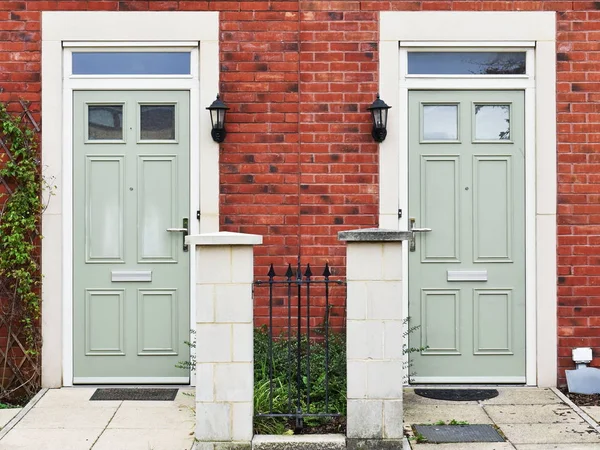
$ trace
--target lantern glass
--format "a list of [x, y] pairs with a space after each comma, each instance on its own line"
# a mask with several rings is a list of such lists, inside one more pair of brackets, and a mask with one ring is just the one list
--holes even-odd
[[224, 127], [226, 110], [224, 109], [219, 109], [211, 112], [215, 114], [215, 118], [216, 128], [221, 129], [225, 128]]
[[372, 112], [373, 124], [376, 129], [385, 129], [387, 124], [387, 109], [373, 109]]
[[211, 121], [213, 129], [223, 129], [224, 127], [226, 110], [224, 109], [218, 108], [220, 109], [210, 109]]

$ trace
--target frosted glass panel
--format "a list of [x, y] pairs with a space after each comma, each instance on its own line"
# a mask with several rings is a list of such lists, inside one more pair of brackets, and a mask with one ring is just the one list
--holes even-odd
[[140, 109], [141, 121], [141, 140], [175, 140], [175, 105], [142, 105]]
[[408, 74], [466, 75], [513, 75], [526, 73], [526, 52], [408, 52]]
[[423, 105], [423, 140], [458, 140], [458, 105]]
[[72, 72], [76, 75], [183, 75], [190, 74], [191, 62], [191, 52], [73, 52], [72, 57]]
[[88, 140], [123, 140], [122, 122], [123, 114], [123, 105], [88, 105]]
[[475, 105], [475, 140], [510, 140], [510, 105]]

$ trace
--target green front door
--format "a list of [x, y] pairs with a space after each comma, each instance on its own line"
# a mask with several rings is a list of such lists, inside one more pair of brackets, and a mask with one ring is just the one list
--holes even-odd
[[190, 321], [189, 308], [189, 252], [183, 245], [183, 233], [169, 228], [188, 228], [183, 222], [189, 220], [189, 93], [174, 91], [76, 91], [73, 100], [73, 269], [74, 383], [189, 383], [189, 372], [175, 367], [176, 362], [189, 359], [189, 349], [183, 342], [189, 338]]
[[524, 91], [411, 91], [409, 95], [409, 222], [414, 228], [429, 229], [416, 233], [409, 252], [409, 324], [421, 327], [410, 335], [410, 346], [428, 348], [411, 354], [413, 383], [525, 383], [525, 294]]

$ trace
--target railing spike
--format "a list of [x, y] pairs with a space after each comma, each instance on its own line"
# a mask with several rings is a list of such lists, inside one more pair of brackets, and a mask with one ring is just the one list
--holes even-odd
[[275, 273], [273, 264], [271, 264], [270, 267], [268, 274], [266, 274], [270, 277], [268, 278], [272, 278], [276, 276], [276, 273]]
[[291, 264], [288, 264], [288, 268], [285, 274], [289, 281], [293, 276], [293, 271], [291, 267]]
[[312, 272], [310, 266], [310, 264], [307, 264], [307, 268], [304, 275], [306, 277], [310, 277], [312, 276]]
[[326, 263], [324, 271], [322, 275], [326, 278], [327, 278], [331, 275], [331, 271], [330, 271], [328, 263]]

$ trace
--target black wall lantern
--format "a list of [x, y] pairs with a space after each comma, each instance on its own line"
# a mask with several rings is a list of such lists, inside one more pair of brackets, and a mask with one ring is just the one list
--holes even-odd
[[210, 111], [212, 127], [211, 135], [214, 141], [220, 143], [224, 141], [226, 134], [225, 125], [225, 121], [226, 111], [230, 109], [220, 98], [219, 94], [217, 94], [216, 99], [210, 106], [206, 108]]
[[367, 109], [371, 112], [373, 125], [372, 132], [372, 136], [376, 142], [383, 142], [387, 135], [387, 123], [388, 111], [391, 107], [386, 104], [382, 99], [381, 101], [379, 94], [377, 94], [377, 98]]

